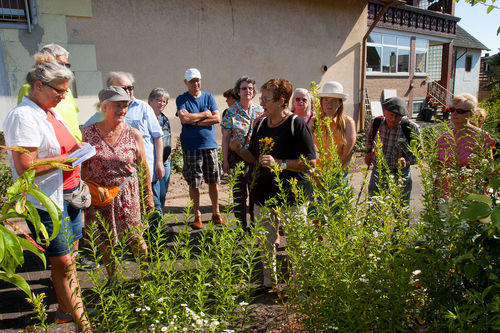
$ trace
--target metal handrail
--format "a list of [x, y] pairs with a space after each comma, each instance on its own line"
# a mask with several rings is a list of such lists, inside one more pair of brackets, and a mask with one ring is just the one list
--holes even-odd
[[435, 81], [430, 81], [427, 85], [427, 94], [434, 98], [435, 99], [444, 106], [448, 106], [453, 98], [453, 94], [445, 88]]

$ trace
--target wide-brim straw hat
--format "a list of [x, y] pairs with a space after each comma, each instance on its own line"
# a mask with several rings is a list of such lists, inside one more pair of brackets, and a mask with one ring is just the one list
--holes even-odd
[[348, 98], [348, 94], [343, 93], [343, 86], [339, 82], [333, 81], [327, 81], [323, 86], [320, 93], [318, 93], [318, 98], [325, 97], [330, 97], [339, 98], [343, 100], [344, 101]]

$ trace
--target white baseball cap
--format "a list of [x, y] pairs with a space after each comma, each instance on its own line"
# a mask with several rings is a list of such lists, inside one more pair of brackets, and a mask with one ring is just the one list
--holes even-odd
[[195, 68], [190, 68], [186, 70], [185, 74], [185, 78], [188, 82], [195, 78], [197, 78], [201, 79], [201, 74], [199, 70]]

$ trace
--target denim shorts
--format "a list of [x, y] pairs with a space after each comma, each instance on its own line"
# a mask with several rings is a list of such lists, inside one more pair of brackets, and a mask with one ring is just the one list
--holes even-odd
[[[64, 210], [62, 214], [62, 226], [57, 236], [50, 243], [47, 248], [44, 243], [41, 245], [45, 248], [47, 257], [61, 257], [73, 251], [73, 243], [83, 237], [82, 232], [81, 210], [74, 208], [64, 199]], [[45, 226], [49, 236], [52, 234], [53, 228], [53, 223], [48, 212], [40, 209], [37, 209], [41, 221]], [[28, 226], [32, 234], [35, 235], [35, 230], [33, 224], [29, 221]]]

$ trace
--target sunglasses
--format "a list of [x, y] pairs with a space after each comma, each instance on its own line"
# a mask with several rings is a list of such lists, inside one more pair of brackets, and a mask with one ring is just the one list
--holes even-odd
[[296, 97], [295, 100], [297, 102], [302, 102], [307, 103], [308, 101], [308, 99], [304, 98]]
[[465, 114], [469, 112], [473, 112], [472, 111], [471, 109], [459, 109], [452, 107], [451, 106], [450, 111], [451, 113], [455, 113], [455, 112], [459, 114]]
[[132, 85], [128, 85], [130, 86], [122, 86], [122, 88], [126, 91], [130, 91], [134, 90], [134, 86]]
[[69, 69], [71, 68], [71, 64], [69, 63], [57, 63], [60, 65], [65, 67]]

